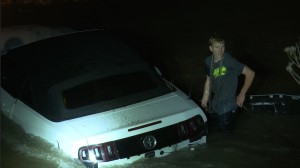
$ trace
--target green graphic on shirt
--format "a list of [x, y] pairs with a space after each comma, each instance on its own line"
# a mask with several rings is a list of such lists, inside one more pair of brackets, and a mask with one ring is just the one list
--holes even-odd
[[227, 68], [225, 66], [221, 66], [221, 67], [214, 69], [213, 74], [213, 75], [215, 78], [225, 75], [227, 71]]

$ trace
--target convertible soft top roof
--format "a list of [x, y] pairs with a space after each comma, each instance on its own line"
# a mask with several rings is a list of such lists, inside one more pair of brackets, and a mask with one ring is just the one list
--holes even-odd
[[[79, 32], [68, 34], [43, 40], [26, 45], [10, 51], [1, 57], [2, 61], [1, 68], [5, 79], [9, 81], [15, 81], [11, 85], [16, 85], [16, 87], [21, 87], [24, 82], [38, 83], [42, 87], [48, 87], [63, 80], [69, 79], [78, 76], [82, 74], [95, 73], [95, 72], [105, 74], [110, 73], [114, 68], [136, 63], [141, 62], [141, 58], [137, 53], [118, 38], [105, 32], [98, 30], [90, 30], [92, 31]], [[14, 79], [6, 79], [9, 77]]]
[[[60, 121], [111, 109], [147, 99], [170, 92], [171, 91], [161, 84], [160, 78], [158, 78], [154, 68], [137, 53], [135, 48], [132, 48], [124, 42], [118, 36], [97, 30], [87, 31], [68, 34], [47, 39], [28, 44], [11, 50], [1, 57], [1, 81], [2, 87], [6, 90], [14, 97], [21, 100], [26, 104], [53, 121]], [[121, 74], [128, 74], [143, 71], [151, 75], [152, 80], [156, 81], [157, 88], [146, 94], [141, 92], [139, 96], [108, 101], [92, 106], [87, 106], [83, 111], [82, 107], [74, 109], [66, 109], [62, 103], [64, 102], [62, 92], [80, 85], [86, 83], [99, 79], [108, 79], [112, 76], [117, 76]]]

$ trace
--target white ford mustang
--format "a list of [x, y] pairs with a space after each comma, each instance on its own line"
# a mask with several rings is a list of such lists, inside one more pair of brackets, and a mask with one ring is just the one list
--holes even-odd
[[145, 157], [160, 157], [193, 144], [201, 144], [206, 143], [207, 127], [207, 118], [199, 106], [178, 88], [163, 78], [153, 66], [147, 62], [131, 47], [114, 36], [99, 30], [77, 32], [45, 39], [10, 50], [1, 56], [1, 109], [4, 114], [23, 127], [26, 132], [42, 137], [72, 157], [81, 161], [88, 167], [96, 167], [101, 165], [127, 163]]

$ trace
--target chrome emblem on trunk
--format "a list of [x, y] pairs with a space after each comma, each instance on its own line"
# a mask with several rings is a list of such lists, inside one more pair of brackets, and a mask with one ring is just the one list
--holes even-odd
[[145, 136], [142, 141], [145, 148], [148, 149], [152, 149], [156, 146], [157, 142], [156, 138], [154, 136], [150, 135], [146, 136]]

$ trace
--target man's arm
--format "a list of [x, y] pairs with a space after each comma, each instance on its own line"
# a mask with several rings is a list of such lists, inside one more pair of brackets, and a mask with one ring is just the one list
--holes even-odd
[[201, 102], [201, 106], [207, 110], [207, 106], [210, 93], [210, 77], [208, 76], [207, 75], [206, 80], [204, 86], [203, 94]]
[[244, 66], [242, 73], [244, 76], [245, 74], [245, 78], [243, 86], [240, 91], [239, 95], [237, 97], [237, 105], [240, 107], [242, 107], [245, 99], [246, 94], [252, 83], [255, 75], [255, 72], [253, 70], [246, 66]]

